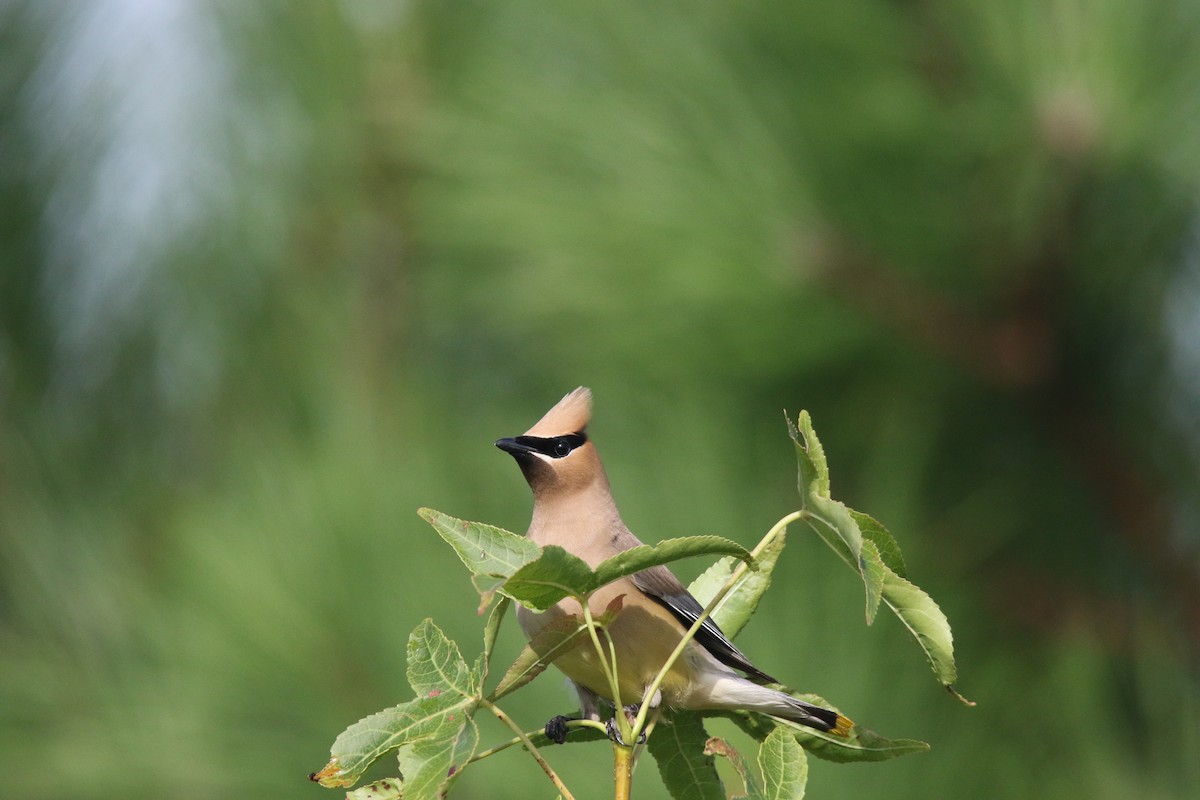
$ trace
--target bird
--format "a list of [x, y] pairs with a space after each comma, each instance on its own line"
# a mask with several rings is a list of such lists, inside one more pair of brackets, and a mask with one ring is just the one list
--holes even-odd
[[[533, 513], [526, 537], [541, 547], [557, 545], [594, 568], [604, 560], [643, 543], [623, 523], [598, 451], [586, 432], [592, 413], [592, 392], [582, 385], [568, 393], [524, 434], [495, 441], [495, 446], [514, 457], [533, 494]], [[656, 566], [616, 580], [594, 592], [588, 599], [590, 612], [597, 617], [613, 607], [618, 611], [604, 629], [615, 651], [618, 699], [614, 695], [591, 640], [583, 638], [552, 662], [572, 683], [579, 698], [582, 718], [599, 722], [602, 704], [635, 706], [683, 637], [703, 612], [703, 607], [666, 566]], [[650, 701], [652, 707], [697, 711], [749, 710], [840, 736], [848, 736], [853, 723], [837, 712], [808, 703], [767, 685], [780, 683], [754, 665], [709, 616], [685, 648]], [[581, 617], [582, 609], [575, 598], [566, 598], [541, 613], [519, 605], [516, 616], [525, 636], [532, 640], [542, 629], [566, 617]], [[554, 742], [565, 741], [567, 716], [559, 716], [547, 723], [546, 732]]]

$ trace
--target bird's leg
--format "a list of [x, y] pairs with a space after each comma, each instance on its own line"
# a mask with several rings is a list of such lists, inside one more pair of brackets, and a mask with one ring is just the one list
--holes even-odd
[[580, 718], [598, 722], [600, 719], [600, 706], [603, 701], [598, 695], [585, 687], [579, 684], [572, 682], [574, 688], [580, 701]]

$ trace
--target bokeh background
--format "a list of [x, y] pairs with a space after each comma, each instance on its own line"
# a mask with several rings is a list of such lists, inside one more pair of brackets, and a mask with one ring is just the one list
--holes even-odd
[[[8, 0], [0, 5], [0, 774], [6, 797], [338, 797], [306, 781], [345, 725], [410, 696], [404, 674], [406, 634], [430, 615], [473, 657], [482, 623], [465, 569], [414, 511], [421, 505], [523, 531], [531, 503], [519, 471], [491, 441], [521, 432], [569, 388], [587, 383], [598, 399], [593, 429], [628, 524], [645, 539], [712, 532], [751, 544], [796, 504], [793, 456], [781, 412], [809, 408], [831, 459], [835, 496], [886, 521], [905, 547], [912, 577], [938, 599], [954, 626], [965, 708], [946, 695], [893, 617], [864, 626], [860, 584], [811, 534], [795, 529], [772, 590], [740, 641], [756, 661], [884, 734], [929, 740], [933, 752], [869, 766], [811, 762], [809, 797], [1185, 798], [1200, 790], [1200, 6], [1188, 0], [821, 0], [809, 2], [274, 2]], [[457, 797], [553, 797], [534, 763], [512, 750], [463, 774]], [[582, 799], [609, 796], [610, 754], [599, 744], [550, 752]], [[571, 706], [562, 681], [547, 674], [509, 704], [526, 729]], [[666, 796], [651, 763], [637, 773], [638, 796]], [[497, 660], [515, 656], [521, 637], [509, 624]]]

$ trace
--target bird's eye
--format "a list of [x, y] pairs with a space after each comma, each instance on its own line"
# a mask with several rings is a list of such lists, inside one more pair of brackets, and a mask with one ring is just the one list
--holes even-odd
[[559, 439], [554, 446], [554, 455], [558, 458], [564, 457], [571, 452], [572, 448], [569, 442]]

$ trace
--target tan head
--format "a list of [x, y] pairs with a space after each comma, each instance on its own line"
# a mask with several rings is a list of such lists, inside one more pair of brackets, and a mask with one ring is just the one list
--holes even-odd
[[607, 478], [593, 444], [587, 438], [586, 429], [591, 417], [592, 396], [589, 389], [581, 386], [566, 395], [523, 435], [499, 440], [494, 444], [516, 459], [537, 499], [565, 496], [596, 485], [598, 481], [607, 491]]

